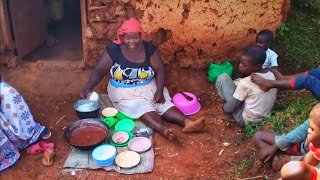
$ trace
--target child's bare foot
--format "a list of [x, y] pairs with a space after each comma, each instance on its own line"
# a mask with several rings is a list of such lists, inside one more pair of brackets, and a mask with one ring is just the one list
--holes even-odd
[[283, 165], [287, 163], [291, 160], [291, 157], [288, 155], [282, 154], [279, 154], [275, 155], [272, 161], [272, 168], [277, 171], [280, 171]]
[[274, 74], [277, 80], [283, 80], [290, 79], [288, 78], [280, 73], [280, 72], [274, 69], [270, 69], [272, 68], [268, 69], [270, 71]]
[[231, 114], [221, 113], [217, 115], [217, 118], [220, 119], [227, 121], [231, 123], [236, 123], [236, 121]]
[[164, 128], [163, 134], [167, 139], [171, 141], [175, 139], [175, 135], [173, 129], [171, 128], [166, 128], [165, 130]]
[[266, 79], [262, 77], [257, 74], [253, 73], [251, 76], [251, 81], [259, 86], [261, 89], [262, 90], [266, 92], [270, 90], [272, 87], [273, 89], [271, 81]]
[[185, 125], [185, 126], [182, 130], [182, 132], [186, 133], [190, 133], [194, 132], [199, 131], [203, 128], [204, 124], [204, 117], [201, 117], [199, 118], [194, 121], [187, 119]]

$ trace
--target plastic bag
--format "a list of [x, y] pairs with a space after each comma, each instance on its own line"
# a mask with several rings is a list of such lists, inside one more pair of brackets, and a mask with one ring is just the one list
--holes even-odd
[[211, 82], [215, 82], [218, 77], [219, 76], [224, 73], [227, 73], [231, 78], [233, 73], [233, 68], [232, 64], [228, 61], [223, 62], [225, 63], [220, 64], [210, 63], [208, 70], [208, 81]]

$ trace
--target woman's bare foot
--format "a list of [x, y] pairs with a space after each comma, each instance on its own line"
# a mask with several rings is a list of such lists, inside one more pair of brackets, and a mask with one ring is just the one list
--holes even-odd
[[182, 130], [182, 132], [186, 133], [190, 133], [194, 132], [199, 131], [203, 128], [204, 124], [204, 117], [201, 117], [193, 121], [188, 119], [187, 119], [185, 123], [185, 126]]
[[167, 139], [171, 141], [175, 139], [175, 135], [173, 129], [171, 128], [166, 128], [165, 130], [164, 128], [163, 134]]
[[269, 71], [271, 71], [275, 76], [277, 80], [286, 80], [291, 78], [287, 78], [289, 77], [283, 75], [278, 71], [274, 69], [269, 69]]
[[236, 123], [236, 121], [231, 114], [221, 113], [217, 115], [217, 118], [223, 120], [227, 121], [231, 123]]
[[280, 171], [283, 165], [287, 163], [291, 160], [291, 157], [288, 155], [282, 154], [279, 154], [275, 155], [272, 161], [272, 168], [277, 171]]
[[271, 80], [268, 80], [262, 77], [257, 74], [253, 73], [251, 76], [251, 81], [259, 86], [261, 89], [262, 90], [266, 92], [273, 88], [272, 85]]

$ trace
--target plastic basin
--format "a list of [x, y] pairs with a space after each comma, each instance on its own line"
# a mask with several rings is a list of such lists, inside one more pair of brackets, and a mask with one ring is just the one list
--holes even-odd
[[[196, 96], [193, 94], [189, 92], [183, 92], [183, 94], [181, 93], [177, 93], [177, 94], [173, 96], [172, 101], [175, 106], [185, 115], [191, 115], [196, 113], [201, 109], [201, 105], [198, 100]], [[188, 96], [189, 97], [188, 99], [184, 96]], [[191, 100], [188, 100], [189, 99]]]

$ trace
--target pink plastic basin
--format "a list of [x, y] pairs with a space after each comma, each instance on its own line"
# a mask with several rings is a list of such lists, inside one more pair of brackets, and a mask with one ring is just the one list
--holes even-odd
[[[196, 96], [193, 94], [188, 92], [184, 92], [183, 91], [184, 95], [181, 93], [177, 93], [177, 94], [173, 96], [172, 101], [175, 106], [185, 115], [191, 115], [196, 113], [201, 109], [201, 105], [198, 100]], [[188, 96], [190, 97], [189, 99], [191, 100], [189, 100], [184, 96]]]

